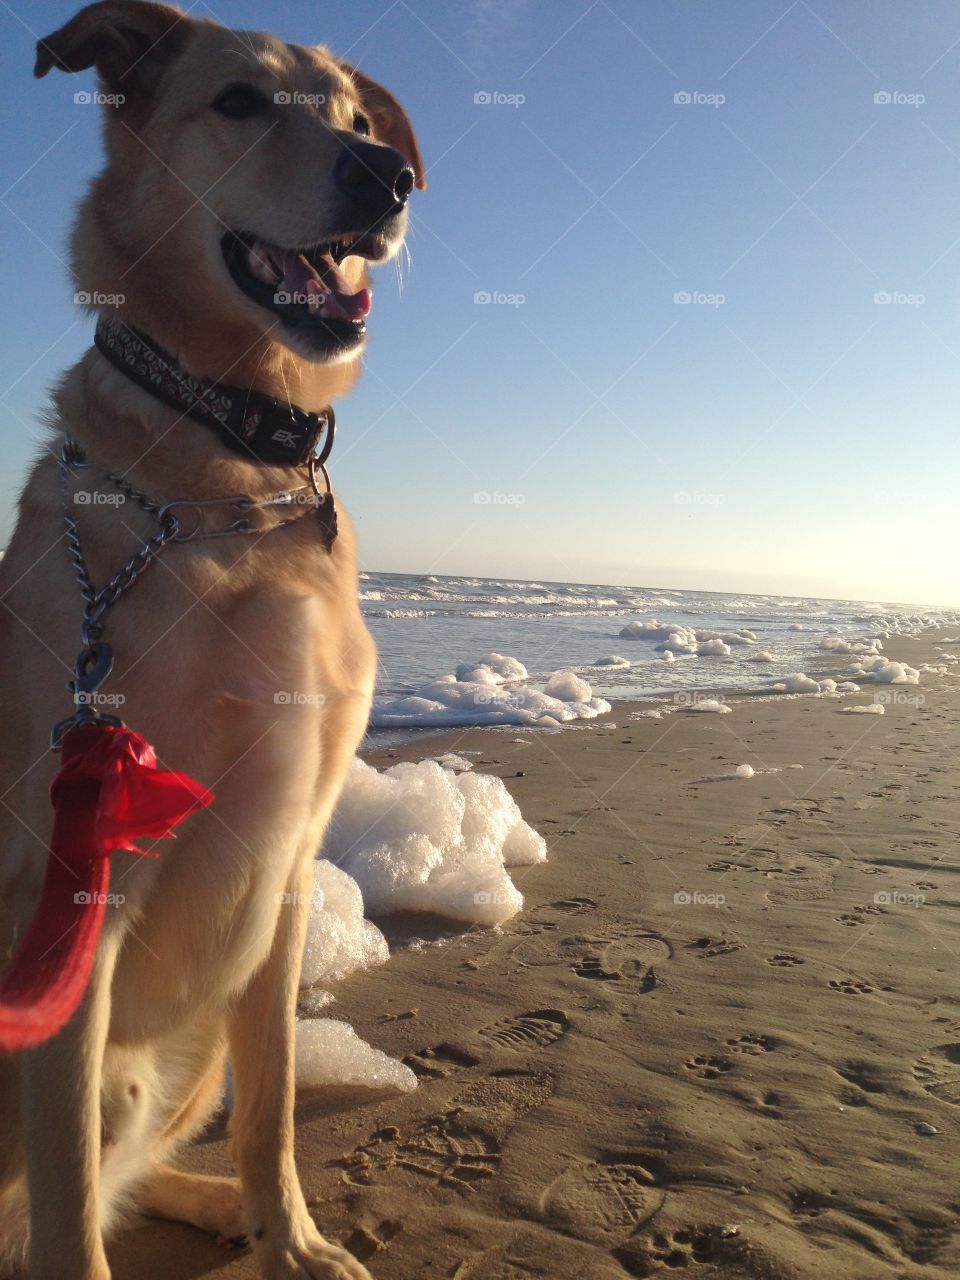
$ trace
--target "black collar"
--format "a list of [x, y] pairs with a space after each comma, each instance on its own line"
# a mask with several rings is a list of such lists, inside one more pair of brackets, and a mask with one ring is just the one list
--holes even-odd
[[327, 433], [318, 461], [322, 467], [333, 445], [334, 415], [330, 407], [315, 415], [259, 392], [191, 376], [150, 339], [119, 319], [100, 317], [94, 339], [99, 351], [133, 381], [165, 403], [215, 430], [226, 445], [251, 460], [272, 464], [301, 466], [316, 456], [321, 435]]

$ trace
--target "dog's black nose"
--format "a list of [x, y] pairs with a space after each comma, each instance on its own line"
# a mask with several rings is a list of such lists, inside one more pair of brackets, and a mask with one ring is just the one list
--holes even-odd
[[360, 205], [362, 213], [372, 219], [387, 213], [396, 205], [404, 204], [414, 184], [414, 173], [405, 159], [395, 149], [382, 145], [363, 142], [355, 142], [345, 146], [334, 167], [334, 180], [341, 191], [356, 205]]

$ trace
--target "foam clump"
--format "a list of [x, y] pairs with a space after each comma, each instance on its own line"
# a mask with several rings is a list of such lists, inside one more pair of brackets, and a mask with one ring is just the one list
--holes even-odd
[[749, 662], [764, 663], [771, 663], [775, 661], [773, 654], [766, 650], [762, 650], [749, 656], [745, 660]]
[[729, 713], [734, 709], [714, 698], [706, 699], [699, 699], [687, 705], [686, 710], [693, 712], [724, 714]]
[[381, 772], [355, 759], [324, 844], [323, 855], [358, 881], [367, 912], [376, 916], [402, 910], [429, 912], [486, 926], [500, 924], [520, 911], [523, 899], [504, 868], [546, 861], [546, 844], [542, 837], [524, 822], [518, 807], [501, 780], [485, 774], [452, 772], [431, 761], [399, 764]]
[[770, 685], [771, 691], [787, 693], [820, 693], [820, 684], [816, 681], [802, 672], [796, 672], [787, 675], [781, 680]]
[[501, 684], [507, 681], [524, 681], [529, 676], [526, 667], [515, 658], [494, 652], [490, 652], [477, 664], [460, 664], [456, 670], [456, 680], [464, 682], [495, 684]]
[[296, 1084], [298, 1089], [344, 1086], [401, 1092], [411, 1092], [417, 1088], [417, 1078], [410, 1068], [363, 1041], [349, 1024], [328, 1018], [298, 1020], [296, 1042]]
[[747, 764], [740, 764], [735, 771], [735, 777], [742, 779], [749, 779], [755, 776], [755, 771], [751, 765]]
[[854, 673], [868, 680], [880, 683], [909, 684], [920, 684], [920, 671], [904, 663], [898, 662], [879, 656], [860, 660]]
[[619, 633], [620, 638], [637, 639], [666, 639], [675, 628], [659, 623], [656, 619], [645, 622], [636, 621], [625, 624], [621, 629]]
[[853, 706], [848, 706], [841, 708], [842, 713], [869, 714], [881, 715], [885, 714], [885, 708], [882, 704], [876, 703]]
[[309, 919], [301, 972], [300, 986], [309, 988], [344, 977], [356, 970], [370, 968], [384, 963], [389, 957], [388, 945], [380, 930], [364, 918], [363, 901], [359, 886], [354, 879], [329, 861], [319, 860], [314, 863]]
[[620, 638], [635, 639], [651, 639], [661, 641], [655, 647], [657, 652], [673, 654], [679, 656], [729, 656], [732, 646], [755, 644], [757, 638], [754, 632], [746, 628], [724, 633], [695, 629], [679, 623], [661, 623], [655, 619], [645, 621], [636, 621], [625, 624], [619, 633]]
[[448, 674], [431, 681], [412, 694], [374, 707], [370, 722], [373, 727], [408, 727], [412, 726], [455, 727], [489, 724], [508, 724], [553, 729], [578, 719], [591, 719], [611, 711], [611, 705], [605, 699], [593, 696], [590, 684], [570, 671], [554, 672], [543, 691], [530, 682], [526, 668], [515, 659], [491, 652], [479, 664], [460, 664], [455, 674]]
[[599, 658], [593, 663], [594, 667], [628, 668], [632, 665], [630, 661], [619, 655], [612, 655]]
[[881, 642], [878, 638], [846, 639], [840, 635], [827, 633], [820, 642], [819, 647], [821, 651], [839, 654], [868, 655], [875, 655], [883, 647]]
[[461, 755], [454, 753], [445, 753], [440, 756], [429, 758], [435, 763], [446, 769], [464, 772], [473, 770], [473, 763]]
[[668, 632], [667, 636], [656, 647], [656, 651], [670, 651], [676, 654], [696, 654], [698, 644], [696, 632], [691, 628], [680, 626]]
[[546, 695], [564, 702], [588, 702], [592, 696], [592, 691], [590, 685], [570, 670], [560, 670], [553, 673], [547, 683], [544, 691]]

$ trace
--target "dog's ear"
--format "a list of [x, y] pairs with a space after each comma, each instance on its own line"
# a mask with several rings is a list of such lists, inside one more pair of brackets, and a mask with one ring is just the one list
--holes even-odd
[[425, 167], [409, 117], [394, 95], [381, 85], [347, 63], [340, 62], [341, 69], [352, 79], [361, 99], [365, 111], [370, 117], [373, 124], [375, 139], [392, 147], [402, 155], [412, 167], [417, 188], [424, 191], [426, 184]]
[[170, 59], [180, 52], [187, 40], [189, 22], [181, 11], [168, 5], [148, 3], [143, 0], [104, 0], [84, 8], [60, 29], [38, 42], [34, 76], [43, 77], [54, 67], [66, 72], [78, 72], [94, 66], [111, 91], [128, 99], [139, 97], [156, 84]]

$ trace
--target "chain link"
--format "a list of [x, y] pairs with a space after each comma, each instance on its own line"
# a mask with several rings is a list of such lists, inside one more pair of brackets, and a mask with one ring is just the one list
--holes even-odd
[[[150, 536], [105, 585], [98, 589], [92, 582], [83, 552], [77, 520], [71, 508], [70, 487], [74, 467], [87, 465], [74, 441], [66, 435], [59, 458], [59, 467], [63, 493], [63, 510], [69, 553], [84, 604], [82, 633], [84, 646], [88, 647], [102, 636], [102, 616], [146, 571], [170, 541], [175, 539], [180, 527], [177, 517], [171, 511], [164, 512], [158, 530]], [[110, 473], [104, 473], [146, 512], [159, 520], [160, 506], [150, 500], [122, 478]]]

